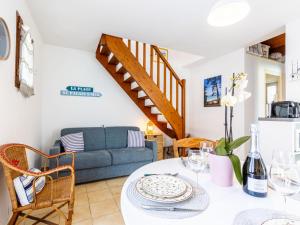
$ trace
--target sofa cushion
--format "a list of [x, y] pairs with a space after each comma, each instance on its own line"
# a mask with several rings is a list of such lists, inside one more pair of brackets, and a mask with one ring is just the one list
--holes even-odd
[[128, 130], [139, 131], [139, 128], [137, 127], [107, 127], [105, 128], [106, 142], [106, 149], [114, 149], [125, 148], [127, 147], [128, 135]]
[[101, 127], [86, 127], [82, 128], [66, 128], [61, 130], [61, 136], [62, 136], [73, 133], [83, 132], [84, 142], [84, 150], [87, 151], [91, 151], [105, 149], [105, 128]]
[[[84, 169], [99, 168], [109, 166], [113, 165], [112, 164], [112, 159], [111, 155], [108, 151], [104, 150], [96, 150], [94, 151], [87, 151], [79, 152], [75, 154], [75, 169], [78, 170]], [[71, 163], [71, 157], [67, 155], [60, 157], [59, 161], [60, 165], [66, 165], [66, 164], [70, 165]]]
[[84, 149], [84, 143], [83, 132], [78, 132], [80, 133], [74, 133], [62, 136], [61, 139], [61, 141], [63, 145], [66, 152], [76, 152], [83, 151]]
[[112, 165], [117, 165], [131, 163], [146, 161], [150, 161], [153, 160], [153, 152], [151, 149], [147, 148], [123, 148], [119, 149], [113, 149], [107, 150], [111, 153], [112, 157]]
[[136, 131], [128, 130], [128, 143], [127, 147], [129, 148], [144, 147], [145, 147], [145, 136], [144, 132], [140, 131]]

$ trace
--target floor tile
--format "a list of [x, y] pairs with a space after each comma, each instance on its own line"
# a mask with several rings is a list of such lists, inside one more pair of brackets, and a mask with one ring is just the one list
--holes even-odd
[[120, 200], [121, 196], [120, 195], [116, 195], [115, 194], [114, 199], [118, 207], [120, 208]]
[[113, 199], [106, 199], [108, 200], [103, 200], [103, 201], [91, 204], [90, 205], [91, 213], [93, 218], [96, 218], [102, 216], [111, 214], [119, 211], [119, 209], [117, 205]]
[[91, 215], [90, 208], [88, 205], [83, 205], [85, 206], [76, 207], [74, 210], [73, 219], [73, 223], [75, 223], [80, 222], [84, 220], [91, 219]]
[[89, 204], [88, 198], [88, 194], [85, 192], [81, 192], [83, 193], [76, 194], [75, 199], [75, 203], [74, 201], [75, 206]]
[[106, 181], [99, 181], [97, 182], [89, 183], [85, 185], [87, 192], [97, 191], [98, 190], [107, 189], [108, 187]]
[[121, 178], [110, 179], [106, 181], [108, 186], [111, 187], [123, 186], [123, 185], [127, 179], [129, 177], [119, 177]]
[[80, 184], [82, 185], [76, 185], [75, 188], [75, 194], [79, 194], [85, 192], [86, 192], [86, 185], [84, 184]]
[[108, 199], [113, 199], [113, 196], [111, 192], [107, 189], [104, 189], [95, 191], [91, 192], [88, 192], [88, 197], [90, 205], [92, 203], [94, 203]]
[[87, 219], [89, 220], [84, 220], [76, 223], [72, 223], [72, 225], [93, 225], [93, 220], [91, 219]]
[[122, 216], [119, 212], [117, 213], [116, 213], [108, 215], [93, 219], [93, 225], [123, 225], [125, 224], [123, 220]]
[[109, 189], [113, 196], [115, 196], [120, 195], [122, 190], [122, 186], [113, 186], [115, 187], [110, 187]]

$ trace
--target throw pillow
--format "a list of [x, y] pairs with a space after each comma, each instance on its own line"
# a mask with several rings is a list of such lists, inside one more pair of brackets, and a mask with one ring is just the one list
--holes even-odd
[[[35, 177], [27, 175], [26, 176], [25, 174], [18, 177], [16, 177], [13, 181], [15, 190], [20, 204], [23, 206], [27, 205], [33, 202], [33, 182]], [[45, 185], [46, 178], [43, 176], [36, 179], [35, 186], [36, 192], [37, 194], [41, 192]], [[37, 173], [42, 171], [39, 171], [41, 170], [35, 168], [32, 168], [28, 171]]]
[[81, 133], [75, 133], [66, 135], [61, 137], [61, 141], [63, 145], [66, 152], [74, 152], [83, 151], [84, 149], [84, 145], [83, 132], [79, 132]]
[[139, 147], [145, 147], [145, 137], [144, 132], [140, 131], [136, 131], [128, 130], [128, 147], [134, 147], [132, 148]]

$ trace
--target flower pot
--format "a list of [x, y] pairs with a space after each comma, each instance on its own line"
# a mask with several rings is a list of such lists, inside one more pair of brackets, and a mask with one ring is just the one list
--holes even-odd
[[228, 156], [222, 156], [213, 154], [209, 154], [209, 161], [211, 178], [214, 183], [220, 186], [224, 187], [228, 187], [233, 185], [233, 169], [232, 164]]

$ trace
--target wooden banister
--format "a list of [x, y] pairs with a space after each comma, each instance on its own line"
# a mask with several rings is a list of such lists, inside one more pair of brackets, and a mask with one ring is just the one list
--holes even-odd
[[[145, 43], [139, 43], [138, 41], [128, 40], [122, 40], [122, 44], [119, 40], [119, 38], [108, 35], [103, 35], [100, 42], [101, 45], [109, 48], [109, 49], [123, 66], [125, 65], [126, 72], [130, 74], [133, 80], [140, 86], [139, 90], [143, 90], [147, 96], [164, 116], [169, 124], [176, 133], [177, 138], [183, 138], [185, 135], [185, 93], [186, 95], [185, 86], [185, 80], [181, 80], [161, 51], [156, 45], [148, 45]], [[124, 48], [122, 47], [127, 47], [127, 49], [131, 54], [123, 52]], [[102, 56], [98, 55], [98, 60], [104, 62], [105, 60], [101, 58]], [[97, 52], [101, 51], [103, 53], [105, 49], [100, 51], [100, 44], [97, 48]], [[132, 58], [133, 56], [139, 65], [133, 62]], [[108, 67], [108, 68], [112, 73], [113, 69]], [[138, 100], [139, 105], [142, 100]], [[147, 74], [147, 78], [143, 76]], [[127, 92], [131, 91], [126, 89]], [[122, 80], [117, 82], [123, 82]]]
[[176, 80], [178, 80], [179, 84], [182, 86], [181, 80], [174, 70], [173, 69], [169, 63], [163, 55], [157, 46], [152, 45], [152, 46], [155, 51], [157, 55], [159, 55], [160, 58], [170, 71], [172, 75], [173, 75]]

